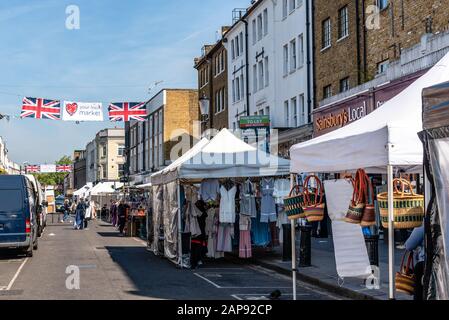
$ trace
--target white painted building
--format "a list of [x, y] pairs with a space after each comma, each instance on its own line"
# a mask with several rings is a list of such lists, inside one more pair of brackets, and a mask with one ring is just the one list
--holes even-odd
[[0, 136], [0, 171], [2, 171], [8, 174], [14, 175], [17, 174], [21, 174], [21, 166], [18, 164], [10, 160], [8, 154], [8, 150], [5, 143], [4, 139]]
[[[298, 131], [294, 134], [304, 135], [304, 137], [293, 137], [290, 132], [288, 140], [311, 138], [311, 114], [313, 103], [313, 66], [311, 0], [259, 0], [252, 5], [241, 19], [236, 22], [224, 36], [228, 54], [229, 73], [228, 77], [229, 97], [229, 127], [233, 129], [239, 129], [239, 117], [249, 115], [269, 115], [272, 128], [285, 130], [307, 126], [307, 130]], [[249, 110], [245, 109], [249, 101]], [[249, 74], [247, 86], [246, 79]]]

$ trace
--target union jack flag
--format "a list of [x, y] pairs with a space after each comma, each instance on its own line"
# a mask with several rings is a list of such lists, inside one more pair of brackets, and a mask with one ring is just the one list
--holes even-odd
[[136, 103], [126, 102], [124, 103], [111, 103], [109, 106], [109, 117], [110, 121], [123, 121], [125, 122], [133, 120], [140, 121], [145, 121], [147, 116], [146, 103]]
[[70, 165], [57, 165], [56, 167], [56, 171], [59, 173], [66, 172], [70, 173], [72, 170], [72, 166]]
[[23, 102], [21, 118], [49, 119], [52, 120], [60, 120], [60, 101], [54, 100], [50, 100], [39, 98], [34, 98], [24, 97]]
[[40, 166], [35, 165], [31, 165], [26, 167], [26, 172], [29, 173], [39, 173], [40, 171]]

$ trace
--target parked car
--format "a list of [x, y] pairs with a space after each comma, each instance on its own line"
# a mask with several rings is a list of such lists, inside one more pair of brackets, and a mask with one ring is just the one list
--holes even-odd
[[33, 185], [37, 199], [37, 203], [41, 205], [41, 209], [38, 215], [37, 214], [38, 230], [38, 236], [40, 237], [45, 229], [47, 224], [47, 203], [44, 194], [44, 192], [40, 183], [36, 178], [35, 176], [31, 175], [26, 175], [26, 177], [30, 180]]
[[21, 250], [29, 257], [33, 257], [33, 249], [38, 250], [38, 230], [37, 217], [38, 213], [43, 207], [37, 203], [33, 185], [27, 177], [22, 175], [6, 175], [0, 177], [0, 249], [17, 249]]

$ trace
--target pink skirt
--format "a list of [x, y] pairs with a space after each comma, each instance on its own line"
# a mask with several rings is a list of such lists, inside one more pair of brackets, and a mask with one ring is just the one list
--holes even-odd
[[251, 238], [251, 232], [252, 231], [249, 230], [245, 231], [240, 231], [240, 238], [239, 253], [239, 257], [245, 259], [250, 258], [252, 257]]

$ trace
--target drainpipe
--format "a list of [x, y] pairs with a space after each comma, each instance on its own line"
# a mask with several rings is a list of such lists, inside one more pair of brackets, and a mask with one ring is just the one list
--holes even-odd
[[250, 109], [249, 104], [250, 100], [249, 91], [249, 38], [248, 27], [249, 29], [248, 23], [249, 22], [244, 19], [242, 19], [242, 21], [245, 25], [245, 49], [246, 77], [246, 112], [247, 116], [250, 116]]
[[[312, 107], [311, 87], [312, 83], [311, 76], [312, 71], [311, 68], [312, 64], [310, 55], [310, 51], [314, 49], [314, 44], [310, 49], [310, 30], [311, 24], [313, 29], [313, 23], [311, 23], [310, 18], [309, 12], [310, 8], [310, 2], [314, 0], [306, 0], [306, 37], [307, 59], [307, 97], [308, 115], [307, 123], [311, 123], [312, 119], [311, 120], [312, 111], [313, 105]], [[312, 11], [314, 7], [312, 3]], [[313, 18], [313, 12], [312, 14], [312, 20]], [[314, 41], [314, 38], [311, 40]]]
[[363, 33], [362, 31], [363, 37], [363, 65], [364, 77], [363, 82], [367, 81], [367, 71], [368, 73], [367, 66], [367, 42], [366, 35], [367, 37], [366, 26], [366, 5], [365, 0], [362, 0], [362, 14], [363, 24], [362, 22], [363, 29]]
[[357, 56], [357, 73], [358, 85], [361, 85], [361, 62], [360, 43], [360, 27], [359, 4], [359, 0], [355, 0], [356, 12], [356, 36]]

